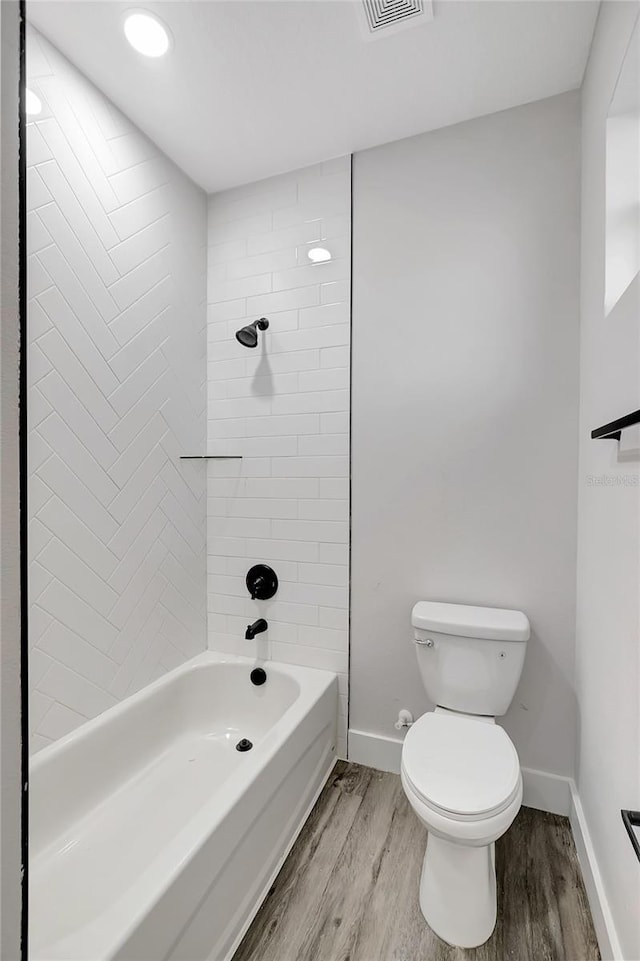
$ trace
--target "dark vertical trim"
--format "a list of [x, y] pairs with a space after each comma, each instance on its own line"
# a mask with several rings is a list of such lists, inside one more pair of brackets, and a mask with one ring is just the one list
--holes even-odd
[[349, 225], [350, 237], [350, 248], [349, 252], [350, 262], [349, 320], [350, 335], [349, 350], [349, 512], [349, 541], [348, 564], [348, 665], [347, 688], [347, 720], [346, 747], [347, 759], [349, 756], [349, 737], [351, 706], [351, 638], [352, 606], [352, 578], [351, 574], [352, 556], [352, 425], [353, 367], [353, 212], [354, 208], [353, 199], [353, 175], [354, 157], [353, 152], [350, 156], [350, 221]]
[[19, 149], [18, 186], [19, 207], [18, 212], [19, 277], [18, 281], [19, 315], [19, 479], [20, 501], [20, 590], [21, 628], [21, 781], [23, 787], [21, 801], [22, 902], [21, 925], [21, 961], [27, 961], [28, 955], [29, 810], [28, 786], [29, 742], [28, 641], [28, 520], [27, 497], [28, 482], [27, 441], [27, 302], [26, 173], [27, 165], [26, 150], [25, 105], [26, 63], [26, 0], [20, 0], [19, 112], [18, 145]]

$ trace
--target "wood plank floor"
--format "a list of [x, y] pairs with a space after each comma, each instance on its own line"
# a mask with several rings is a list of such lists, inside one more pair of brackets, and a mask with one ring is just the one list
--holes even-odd
[[398, 776], [339, 761], [264, 903], [234, 956], [233, 961], [595, 961], [600, 958], [568, 819], [523, 807], [512, 827], [496, 846], [498, 921], [491, 939], [478, 949], [468, 950], [450, 947], [435, 937], [422, 917], [418, 902], [419, 879], [427, 835], [405, 798]]

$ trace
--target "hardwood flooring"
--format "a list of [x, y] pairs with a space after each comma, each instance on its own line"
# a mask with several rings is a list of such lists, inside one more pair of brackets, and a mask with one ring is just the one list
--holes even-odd
[[427, 835], [405, 798], [398, 776], [339, 761], [261, 908], [235, 954], [233, 961], [597, 961], [600, 957], [568, 819], [523, 807], [512, 827], [496, 846], [498, 897], [498, 921], [491, 939], [480, 948], [469, 950], [454, 948], [437, 939], [424, 920], [418, 904], [419, 879]]

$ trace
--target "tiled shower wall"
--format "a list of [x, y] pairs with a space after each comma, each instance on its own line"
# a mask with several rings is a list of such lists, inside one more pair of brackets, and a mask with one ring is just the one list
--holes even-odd
[[[339, 753], [346, 753], [348, 645], [349, 533], [350, 223], [350, 161], [347, 157], [215, 195], [209, 201], [208, 322], [208, 448], [211, 453], [243, 454], [243, 461], [210, 461], [208, 469], [208, 588], [209, 646], [214, 649], [337, 671], [340, 683]], [[258, 561], [272, 565], [280, 578], [279, 592], [270, 602], [251, 602], [244, 581], [247, 569]], [[254, 350], [239, 345], [234, 335], [239, 326], [265, 315], [271, 324]], [[247, 623], [261, 615], [269, 621], [269, 632], [250, 642], [243, 640]], [[332, 261], [313, 265], [306, 254], [314, 246], [329, 248]]]
[[206, 647], [205, 473], [202, 464], [179, 461], [179, 453], [202, 450], [205, 440], [205, 375], [206, 197], [41, 36], [32, 30], [28, 38], [28, 85], [42, 101], [43, 111], [28, 124], [29, 359], [30, 587], [30, 707], [33, 750], [46, 745]]

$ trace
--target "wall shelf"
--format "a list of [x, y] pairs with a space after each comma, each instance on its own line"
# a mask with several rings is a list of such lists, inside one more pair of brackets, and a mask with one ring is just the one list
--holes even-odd
[[211, 459], [215, 460], [219, 460], [242, 459], [242, 455], [180, 455], [180, 459], [190, 459], [207, 460]]
[[591, 439], [614, 439], [619, 441], [621, 436], [622, 431], [635, 425], [640, 424], [640, 410], [637, 410], [618, 419], [591, 431]]

